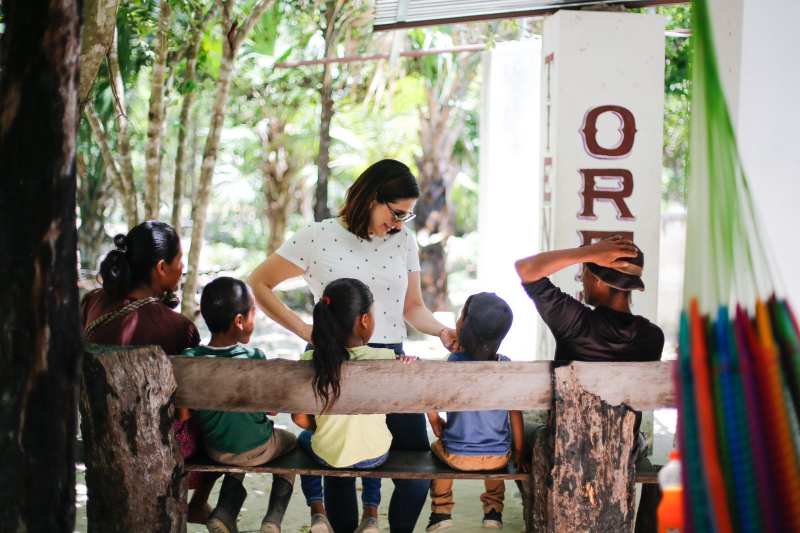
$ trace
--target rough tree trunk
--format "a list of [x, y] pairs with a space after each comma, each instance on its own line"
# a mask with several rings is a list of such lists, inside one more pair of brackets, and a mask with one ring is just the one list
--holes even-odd
[[[635, 416], [634, 411], [624, 405], [613, 406], [583, 389], [571, 366], [555, 368], [553, 408], [549, 433], [542, 457], [552, 457], [548, 476], [539, 476], [538, 486], [533, 489], [535, 496], [531, 519], [532, 531], [593, 531], [630, 532], [633, 525], [635, 485], [635, 466], [633, 457]], [[547, 453], [548, 446], [553, 453]]]
[[78, 311], [75, 153], [78, 124], [78, 67], [80, 48], [80, 14], [76, 0], [3, 2], [4, 28], [0, 58], [0, 212], [0, 268], [5, 282], [0, 297], [0, 447], [0, 529], [7, 531], [73, 532], [74, 528], [76, 403], [81, 347]]
[[[117, 147], [121, 161], [120, 170], [121, 178], [124, 184], [123, 192], [126, 204], [130, 204], [129, 208], [135, 215], [135, 221], [139, 222], [138, 207], [138, 201], [136, 193], [128, 127], [128, 122], [124, 84], [118, 62], [118, 33], [115, 28], [113, 42], [108, 57], [110, 83], [115, 101], [116, 116], [118, 128], [117, 135]], [[133, 227], [134, 223], [129, 226]]]
[[173, 395], [177, 387], [169, 359], [159, 347], [146, 347], [125, 349], [91, 346], [84, 356], [80, 398], [81, 428], [85, 451], [86, 475], [88, 492], [87, 515], [90, 533], [139, 532], [182, 532], [185, 526], [181, 485], [183, 462], [173, 431], [174, 410]]
[[161, 0], [160, 5], [156, 54], [152, 68], [148, 119], [147, 142], [145, 158], [146, 163], [145, 184], [145, 219], [159, 219], [161, 156], [161, 145], [165, 115], [164, 91], [165, 87], [165, 75], [168, 47], [168, 36], [171, 17], [171, 9], [167, 0]]
[[81, 35], [81, 45], [79, 91], [79, 106], [82, 110], [90, 97], [92, 88], [100, 65], [108, 53], [113, 41], [119, 0], [85, 0], [83, 4], [83, 23]]
[[206, 16], [196, 27], [192, 35], [187, 52], [185, 76], [183, 83], [188, 88], [182, 100], [179, 122], [179, 130], [178, 145], [176, 153], [171, 224], [180, 235], [181, 225], [181, 207], [185, 185], [184, 178], [188, 170], [187, 159], [193, 158], [193, 154], [188, 153], [189, 149], [191, 112], [194, 106], [197, 92], [194, 86], [196, 81], [196, 71], [199, 49], [206, 23], [213, 10], [209, 10]]
[[[320, 88], [320, 102], [321, 106], [319, 144], [319, 150], [317, 159], [318, 175], [315, 192], [314, 203], [314, 216], [317, 221], [329, 218], [331, 214], [328, 204], [328, 185], [330, 174], [330, 156], [331, 138], [330, 131], [332, 119], [334, 114], [332, 64], [324, 62], [322, 81]], [[325, 34], [325, 58], [333, 58], [336, 54], [335, 46], [337, 34], [335, 22], [338, 3], [334, 0], [327, 0], [325, 15], [326, 19]]]
[[195, 299], [197, 287], [199, 258], [202, 250], [208, 205], [221, 134], [224, 123], [224, 112], [237, 52], [241, 44], [273, 0], [259, 0], [243, 24], [239, 25], [232, 18], [233, 1], [223, 2], [221, 9], [221, 21], [223, 36], [223, 52], [212, 111], [211, 122], [205, 145], [196, 195], [193, 202], [191, 244], [188, 261], [188, 273], [183, 286], [181, 311], [186, 316], [193, 320], [196, 306]]

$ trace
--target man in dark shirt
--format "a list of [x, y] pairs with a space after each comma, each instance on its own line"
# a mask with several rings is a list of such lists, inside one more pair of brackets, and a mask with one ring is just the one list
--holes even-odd
[[[632, 242], [616, 236], [583, 247], [545, 252], [517, 261], [515, 266], [526, 291], [533, 301], [539, 313], [554, 335], [556, 342], [555, 360], [563, 364], [571, 360], [588, 361], [655, 361], [660, 359], [664, 343], [664, 336], [661, 329], [643, 317], [632, 314], [630, 308], [632, 290], [645, 290], [641, 275], [644, 265], [644, 253]], [[586, 305], [560, 290], [546, 277], [574, 264], [582, 264], [583, 299]], [[637, 515], [635, 531], [648, 531], [651, 524], [655, 524], [655, 514], [659, 496], [657, 485], [644, 485]], [[636, 462], [647, 453], [646, 440], [639, 433], [642, 413], [636, 412], [634, 432], [638, 439], [633, 451]]]
[[[555, 361], [653, 361], [660, 360], [664, 342], [664, 335], [660, 328], [643, 317], [632, 314], [630, 308], [631, 290], [645, 290], [641, 275], [644, 264], [643, 254], [633, 242], [615, 236], [584, 247], [545, 252], [517, 261], [516, 268], [525, 289], [556, 340]], [[547, 276], [578, 263], [582, 264], [582, 280], [585, 305], [556, 287]]]

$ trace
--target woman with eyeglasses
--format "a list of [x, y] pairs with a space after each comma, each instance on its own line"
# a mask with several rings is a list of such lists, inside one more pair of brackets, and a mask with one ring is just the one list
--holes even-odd
[[[420, 193], [416, 179], [406, 165], [396, 160], [384, 159], [369, 166], [348, 189], [345, 203], [337, 217], [313, 223], [300, 230], [256, 268], [249, 278], [257, 303], [268, 316], [310, 343], [312, 326], [306, 323], [277, 297], [274, 288], [285, 279], [301, 276], [307, 281], [316, 302], [329, 282], [341, 278], [355, 278], [365, 283], [374, 295], [373, 311], [375, 327], [369, 346], [391, 348], [399, 355], [403, 354], [403, 342], [407, 335], [406, 322], [422, 333], [438, 336], [447, 350], [453, 351], [457, 344], [456, 331], [441, 324], [423, 302], [420, 281], [420, 265], [415, 237], [405, 225], [415, 217], [413, 210]], [[429, 480], [394, 480], [395, 489], [389, 505], [389, 522], [392, 533], [411, 533], [424, 504], [430, 484]], [[359, 528], [354, 478], [325, 478], [325, 506], [334, 531], [373, 531]], [[393, 436], [392, 449], [428, 451], [429, 447], [424, 414], [388, 414], [387, 425]]]

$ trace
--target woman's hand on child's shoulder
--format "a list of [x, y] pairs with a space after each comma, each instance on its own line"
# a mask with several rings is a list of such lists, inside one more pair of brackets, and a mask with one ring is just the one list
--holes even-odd
[[410, 364], [416, 361], [420, 358], [416, 356], [403, 355], [401, 355], [396, 358], [403, 364]]

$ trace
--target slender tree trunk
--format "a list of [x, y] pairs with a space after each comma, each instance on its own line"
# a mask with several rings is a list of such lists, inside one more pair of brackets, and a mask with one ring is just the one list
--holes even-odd
[[190, 123], [197, 92], [194, 86], [196, 81], [196, 69], [199, 50], [207, 19], [210, 18], [211, 11], [209, 11], [205, 19], [199, 23], [192, 35], [187, 54], [184, 84], [187, 88], [182, 100], [179, 122], [179, 135], [175, 163], [175, 168], [171, 222], [176, 231], [180, 234], [181, 218], [181, 208], [183, 193], [185, 187], [184, 178], [188, 170], [188, 164], [187, 159], [192, 158], [194, 154], [188, 154], [190, 137], [192, 133]]
[[421, 284], [424, 301], [431, 310], [438, 311], [449, 310], [446, 261], [446, 249], [447, 241], [452, 232], [452, 226], [448, 199], [449, 185], [452, 181], [449, 176], [453, 174], [450, 159], [423, 157], [417, 163], [420, 173], [419, 175], [421, 194], [416, 206], [421, 269]]
[[223, 53], [212, 112], [211, 121], [205, 146], [196, 196], [193, 203], [191, 244], [188, 261], [188, 273], [183, 286], [182, 299], [182, 314], [193, 319], [196, 306], [195, 299], [197, 287], [199, 258], [201, 254], [209, 200], [221, 133], [224, 123], [224, 113], [237, 51], [252, 28], [261, 17], [273, 0], [259, 0], [241, 26], [232, 20], [232, 1], [222, 2], [222, 9]]
[[0, 255], [0, 268], [6, 284], [0, 294], [0, 425], [0, 528], [7, 531], [73, 532], [75, 516], [75, 449], [77, 390], [81, 345], [78, 311], [75, 152], [78, 123], [78, 83], [80, 44], [80, 15], [78, 2], [73, 0], [3, 2], [4, 29], [0, 69], [0, 176], [0, 246], [6, 252]]
[[458, 170], [454, 157], [454, 147], [464, 128], [465, 114], [452, 104], [462, 100], [477, 70], [477, 63], [474, 58], [462, 57], [447, 71], [439, 72], [436, 80], [430, 81], [426, 91], [427, 104], [420, 113], [420, 143], [423, 153], [417, 160], [421, 194], [416, 207], [417, 216], [416, 221], [420, 251], [422, 293], [426, 305], [433, 310], [449, 310], [447, 279], [446, 254], [447, 241], [454, 231], [454, 225], [450, 213], [450, 192]]
[[119, 0], [85, 0], [83, 4], [83, 23], [81, 35], [81, 47], [79, 89], [79, 106], [81, 110], [89, 100], [91, 92], [100, 64], [107, 55], [112, 44], [116, 21]]
[[80, 251], [80, 262], [82, 267], [93, 270], [97, 269], [105, 234], [104, 228], [109, 206], [109, 181], [103, 173], [90, 172], [86, 167], [85, 159], [79, 153], [76, 159], [78, 190], [77, 196], [80, 213], [80, 227], [78, 231], [78, 247]]
[[168, 36], [171, 17], [171, 9], [167, 0], [161, 0], [158, 24], [158, 43], [156, 49], [156, 56], [152, 66], [147, 135], [145, 186], [145, 219], [159, 219], [161, 156], [161, 145], [165, 113], [164, 89], [165, 85], [165, 74], [168, 46]]
[[[328, 185], [330, 174], [330, 158], [331, 138], [330, 131], [334, 110], [334, 104], [332, 96], [333, 91], [332, 64], [326, 62], [323, 66], [322, 83], [320, 87], [320, 100], [321, 108], [318, 159], [317, 157], [318, 177], [315, 191], [314, 216], [317, 221], [329, 218], [331, 214], [328, 204]], [[331, 58], [335, 56], [336, 30], [335, 23], [337, 2], [333, 0], [328, 0], [325, 14], [326, 18], [325, 37], [325, 58]]]
[[121, 161], [120, 172], [124, 185], [123, 191], [126, 196], [126, 202], [132, 203], [136, 222], [139, 220], [138, 209], [138, 202], [135, 185], [129, 134], [124, 83], [120, 71], [118, 59], [118, 33], [115, 28], [113, 42], [108, 57], [109, 73], [112, 90], [116, 105], [116, 115], [118, 128], [117, 135], [117, 146]]
[[135, 191], [131, 189], [131, 184], [122, 176], [111, 149], [107, 134], [105, 131], [93, 105], [90, 102], [85, 108], [85, 114], [94, 138], [98, 144], [104, 164], [106, 173], [111, 180], [120, 197], [125, 217], [126, 222], [129, 228], [135, 226], [138, 220]]
[[283, 242], [286, 230], [288, 213], [290, 208], [290, 201], [293, 189], [293, 180], [297, 170], [293, 163], [284, 131], [286, 125], [281, 121], [273, 117], [269, 122], [264, 140], [264, 145], [266, 157], [263, 167], [264, 182], [263, 187], [265, 196], [266, 214], [269, 226], [269, 237], [267, 247], [267, 255], [274, 253]]

